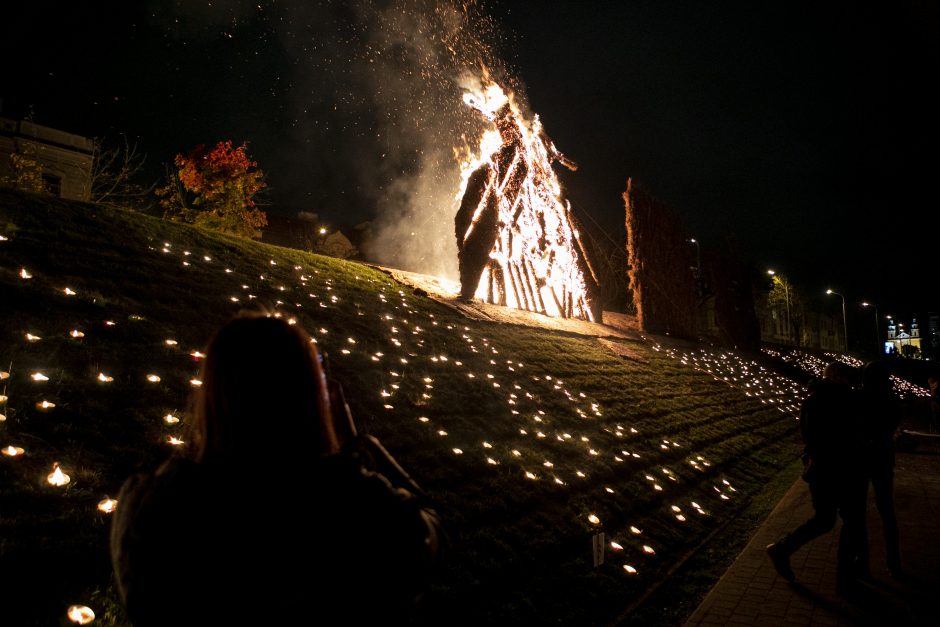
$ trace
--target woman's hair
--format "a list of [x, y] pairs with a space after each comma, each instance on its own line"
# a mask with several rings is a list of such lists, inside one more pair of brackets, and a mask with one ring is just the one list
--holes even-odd
[[300, 454], [312, 457], [337, 452], [338, 446], [333, 426], [326, 381], [315, 344], [303, 329], [264, 312], [241, 313], [221, 327], [212, 338], [207, 348], [201, 375], [202, 384], [196, 394], [191, 436], [191, 453], [196, 462], [205, 462], [268, 451], [279, 457]]

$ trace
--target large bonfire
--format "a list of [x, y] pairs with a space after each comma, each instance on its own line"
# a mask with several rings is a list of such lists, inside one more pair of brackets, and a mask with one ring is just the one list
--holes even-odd
[[537, 116], [527, 121], [511, 96], [506, 94], [499, 85], [489, 82], [482, 94], [464, 94], [464, 102], [492, 122], [493, 126], [481, 139], [478, 156], [466, 160], [462, 165], [463, 182], [458, 198], [462, 199], [455, 220], [462, 298], [480, 298], [487, 302], [541, 313], [551, 316], [601, 321], [601, 309], [597, 299], [597, 278], [588, 261], [569, 202], [563, 198], [560, 183], [551, 165], [556, 161], [574, 171], [578, 167], [558, 150], [545, 133]]

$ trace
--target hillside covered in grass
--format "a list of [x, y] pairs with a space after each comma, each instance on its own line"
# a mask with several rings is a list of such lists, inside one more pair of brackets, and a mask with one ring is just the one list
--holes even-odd
[[[63, 624], [73, 603], [91, 607], [99, 624], [126, 624], [114, 596], [107, 545], [109, 514], [97, 508], [134, 470], [158, 463], [185, 439], [189, 398], [198, 380], [199, 356], [214, 329], [241, 309], [264, 306], [304, 326], [328, 355], [332, 374], [341, 381], [360, 430], [377, 436], [435, 500], [451, 544], [427, 598], [415, 617], [415, 624], [608, 624], [662, 583], [694, 550], [733, 520], [798, 452], [796, 408], [803, 386], [742, 355], [654, 338], [595, 337], [471, 319], [372, 267], [220, 235], [126, 211], [0, 190], [0, 395], [0, 449], [0, 595], [9, 624]], [[263, 414], [257, 418], [258, 447], [277, 446], [278, 434]], [[57, 465], [71, 480], [61, 487], [46, 481]], [[595, 565], [595, 541], [602, 532], [603, 563]], [[246, 499], [245, 507], [271, 507]]]

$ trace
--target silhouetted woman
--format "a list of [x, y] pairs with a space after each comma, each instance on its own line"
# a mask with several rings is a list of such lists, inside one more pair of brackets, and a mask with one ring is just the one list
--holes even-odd
[[206, 350], [201, 387], [197, 392], [188, 451], [167, 460], [157, 470], [132, 476], [123, 485], [111, 532], [111, 552], [118, 590], [134, 625], [243, 624], [275, 625], [388, 622], [407, 615], [422, 592], [437, 553], [439, 524], [435, 513], [421, 501], [419, 489], [374, 438], [358, 437], [344, 414], [345, 402], [331, 408], [331, 393], [309, 334], [277, 317], [255, 314], [238, 317], [218, 330]]

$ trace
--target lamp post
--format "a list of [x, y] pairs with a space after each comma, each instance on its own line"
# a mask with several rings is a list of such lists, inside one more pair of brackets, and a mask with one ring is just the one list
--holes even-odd
[[695, 245], [696, 251], [696, 265], [691, 268], [693, 272], [693, 277], [697, 279], [700, 275], [700, 261], [701, 263], [700, 254], [700, 246], [698, 241], [694, 238], [690, 238], [688, 241]]
[[792, 343], [792, 333], [790, 319], [789, 284], [784, 278], [777, 277], [775, 271], [768, 268], [767, 273], [773, 277], [774, 283], [778, 283], [783, 286], [785, 295], [786, 311], [786, 334], [788, 343]]
[[836, 292], [831, 289], [827, 289], [826, 294], [829, 295], [834, 294], [839, 296], [842, 300], [842, 312], [843, 316], [844, 336], [844, 348], [845, 352], [848, 352], [848, 347], [847, 328], [845, 308], [845, 301], [844, 296], [840, 293]]
[[874, 311], [875, 328], [876, 332], [875, 336], [876, 342], [876, 355], [878, 355], [882, 352], [881, 349], [880, 335], [879, 324], [879, 317], [878, 313], [877, 306], [871, 303], [865, 302], [861, 302], [861, 306], [865, 308], [872, 307]]

